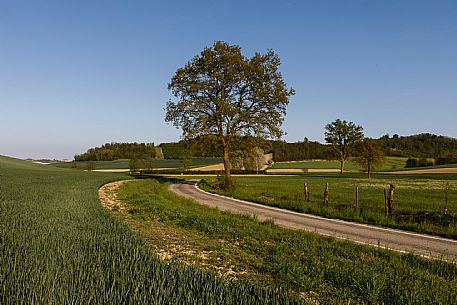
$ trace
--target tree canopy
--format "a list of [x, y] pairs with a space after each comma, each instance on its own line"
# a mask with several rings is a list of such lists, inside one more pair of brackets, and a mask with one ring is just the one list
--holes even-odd
[[340, 168], [340, 172], [342, 173], [344, 169], [344, 163], [349, 159], [353, 145], [360, 141], [364, 138], [363, 129], [361, 126], [357, 125], [352, 122], [348, 122], [345, 120], [337, 119], [331, 123], [326, 125], [325, 130], [325, 138], [326, 142], [333, 145], [335, 149], [339, 154]]
[[362, 167], [362, 168], [366, 169], [368, 174], [368, 178], [371, 178], [371, 174], [373, 170], [378, 166], [382, 165], [384, 158], [384, 154], [379, 142], [379, 141], [373, 139], [365, 138], [362, 142], [358, 143], [357, 147], [357, 156], [356, 160]]
[[254, 136], [268, 138], [280, 138], [283, 133], [281, 128], [290, 96], [294, 94], [294, 89], [288, 89], [278, 69], [280, 62], [278, 55], [271, 49], [265, 54], [256, 53], [252, 58], [248, 58], [241, 54], [241, 47], [216, 40], [212, 47], [208, 47], [192, 59], [183, 67], [178, 69], [168, 85], [169, 89], [178, 100], [167, 102], [165, 120], [182, 129], [184, 138], [193, 138], [206, 135], [212, 135], [216, 136], [221, 145], [223, 150], [226, 184], [226, 189], [232, 189], [233, 185], [231, 179], [230, 170], [229, 145], [233, 138], [247, 136]]
[[159, 158], [163, 158], [160, 149], [154, 146], [154, 143], [106, 143], [100, 147], [90, 148], [85, 153], [78, 155], [74, 157], [75, 161], [111, 161], [119, 159], [136, 159]]

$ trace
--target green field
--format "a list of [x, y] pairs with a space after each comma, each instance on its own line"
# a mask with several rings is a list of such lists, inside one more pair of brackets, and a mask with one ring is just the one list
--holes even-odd
[[[215, 178], [207, 178], [209, 185], [201, 182], [201, 187], [207, 190], [212, 191], [242, 199], [301, 212], [309, 213], [331, 218], [336, 218], [409, 230], [434, 234], [457, 239], [457, 175], [453, 174], [445, 175], [392, 175], [380, 174], [371, 179], [366, 179], [364, 174], [346, 174], [342, 176], [338, 174], [310, 174], [298, 176], [278, 177], [234, 177], [236, 187], [234, 192], [226, 193], [210, 188]], [[388, 187], [391, 181], [396, 187], [394, 200], [395, 208], [395, 216], [386, 216], [384, 212], [384, 196], [383, 189]], [[448, 214], [443, 216], [443, 210], [445, 203], [445, 186], [449, 180], [450, 190], [448, 196]], [[323, 205], [323, 193], [327, 182], [329, 183], [330, 195], [330, 201], [328, 205]], [[304, 202], [303, 188], [305, 181], [308, 185], [311, 199], [309, 203]], [[354, 210], [355, 186], [359, 186], [359, 209]]]
[[126, 177], [107, 173], [94, 173], [57, 168], [0, 156], [0, 305], [17, 304], [224, 304], [301, 304], [298, 300], [286, 293], [279, 293], [271, 289], [262, 288], [252, 282], [227, 280], [209, 271], [161, 261], [146, 243], [120, 221], [112, 217], [101, 205], [98, 198], [98, 187], [104, 183]]
[[295, 292], [312, 304], [455, 304], [457, 300], [457, 265], [444, 262], [422, 259], [413, 255], [404, 255], [394, 252], [356, 244], [297, 230], [284, 229], [276, 226], [271, 221], [261, 222], [246, 216], [235, 215], [200, 205], [189, 199], [182, 198], [168, 191], [167, 184], [161, 184], [154, 180], [143, 180], [123, 185], [119, 191], [119, 197], [124, 203], [125, 210], [115, 209], [118, 217], [122, 218], [150, 243], [152, 247], [167, 254], [168, 260], [194, 264], [239, 278], [257, 280], [265, 287], [276, 287]]
[[[271, 169], [340, 169], [340, 162], [336, 161], [315, 160], [313, 161], [285, 162], [279, 162], [274, 164]], [[381, 166], [376, 170], [386, 170], [399, 169], [404, 168], [407, 158], [399, 157], [386, 157], [382, 166]], [[353, 161], [349, 161], [345, 163], [345, 170], [357, 171], [362, 169], [359, 164]]]
[[[95, 161], [95, 169], [129, 169], [129, 159], [119, 159], [121, 160], [109, 161]], [[166, 159], [162, 160], [154, 160], [153, 164], [154, 168], [180, 168], [183, 166], [180, 160], [174, 159]], [[192, 158], [191, 168], [217, 164], [222, 162], [222, 158]], [[87, 162], [81, 161], [75, 162], [69, 162], [53, 163], [49, 165], [62, 168], [71, 168], [75, 166], [79, 169], [87, 169]]]

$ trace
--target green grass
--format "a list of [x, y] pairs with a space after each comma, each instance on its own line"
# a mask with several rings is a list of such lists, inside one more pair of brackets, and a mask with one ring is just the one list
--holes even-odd
[[[272, 206], [329, 217], [391, 227], [444, 236], [457, 240], [457, 175], [406, 175], [376, 175], [373, 179], [368, 179], [361, 174], [309, 174], [308, 175], [281, 177], [234, 177], [236, 187], [233, 193], [227, 193], [211, 188], [214, 178], [207, 178], [208, 184], [204, 183], [200, 184], [204, 189], [230, 196]], [[386, 216], [384, 212], [384, 198], [383, 189], [388, 187], [391, 181], [396, 187], [394, 199], [395, 209], [395, 216]], [[449, 181], [451, 187], [448, 197], [448, 215], [442, 215], [445, 199], [445, 185]], [[329, 183], [330, 195], [330, 205], [323, 205], [323, 193], [327, 182]], [[309, 203], [304, 202], [303, 187], [305, 181], [308, 185], [311, 199]], [[359, 209], [354, 211], [355, 191], [355, 186], [359, 186]]]
[[[109, 161], [95, 161], [96, 169], [129, 169], [129, 159], [119, 159], [121, 160]], [[154, 168], [178, 168], [182, 167], [181, 161], [176, 159], [165, 159], [163, 160], [154, 160]], [[221, 158], [192, 158], [192, 162], [191, 167], [197, 167], [216, 164], [223, 162]], [[53, 163], [49, 165], [62, 168], [72, 168], [75, 164], [78, 169], [87, 169], [87, 162], [79, 161], [74, 163], [70, 162]]]
[[[144, 180], [130, 183], [121, 187], [119, 196], [125, 204], [126, 210], [125, 214], [119, 213], [131, 225], [139, 229], [151, 245], [160, 249], [173, 248], [180, 260], [180, 251], [192, 256], [188, 260], [209, 268], [213, 265], [221, 269], [224, 265], [235, 266], [236, 273], [259, 280], [266, 287], [279, 287], [299, 293], [310, 301], [326, 304], [455, 304], [457, 300], [457, 265], [444, 262], [422, 259], [418, 257], [351, 243], [302, 231], [279, 228], [270, 221], [260, 222], [250, 217], [235, 215], [200, 205], [189, 199], [185, 199], [167, 191], [167, 184], [161, 184], [153, 180]], [[160, 230], [167, 230], [161, 235], [156, 234]]]
[[[340, 169], [340, 162], [336, 161], [326, 161], [324, 160], [320, 161], [315, 160], [315, 161], [286, 162], [279, 162], [274, 164], [270, 169]], [[383, 170], [400, 169], [404, 167], [406, 163], [407, 158], [397, 157], [386, 157], [382, 166], [378, 170]], [[345, 163], [345, 170], [357, 171], [362, 169], [359, 164], [353, 161], [349, 161]]]
[[279, 293], [245, 281], [229, 281], [208, 271], [160, 261], [148, 245], [125, 225], [114, 218], [101, 206], [98, 197], [98, 186], [126, 176], [78, 171], [40, 165], [4, 157], [0, 158], [0, 304], [170, 304], [301, 304], [287, 293]]

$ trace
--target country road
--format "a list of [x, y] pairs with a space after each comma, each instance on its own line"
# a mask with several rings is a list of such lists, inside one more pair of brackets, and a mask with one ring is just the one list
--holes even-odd
[[170, 190], [180, 195], [192, 198], [205, 205], [212, 207], [217, 207], [221, 210], [244, 214], [250, 214], [257, 215], [258, 219], [262, 221], [268, 219], [272, 219], [277, 224], [284, 227], [299, 229], [316, 232], [323, 235], [332, 236], [341, 239], [351, 240], [357, 243], [372, 245], [404, 252], [410, 252], [428, 257], [439, 258], [453, 261], [457, 261], [457, 241], [443, 238], [407, 232], [399, 230], [384, 228], [315, 216], [262, 205], [254, 203], [208, 193], [197, 188], [197, 181], [192, 180], [176, 184], [170, 185]]

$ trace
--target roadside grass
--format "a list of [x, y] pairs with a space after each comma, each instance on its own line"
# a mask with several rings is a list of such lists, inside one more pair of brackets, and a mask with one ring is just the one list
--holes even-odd
[[[274, 177], [234, 177], [235, 190], [229, 193], [213, 188], [215, 178], [209, 177], [200, 184], [203, 189], [220, 194], [276, 207], [333, 218], [402, 229], [431, 234], [457, 239], [457, 175], [391, 175], [379, 174], [368, 180], [363, 174], [348, 173], [343, 175], [337, 174], [311, 174], [296, 176]], [[395, 215], [385, 216], [384, 199], [384, 189], [388, 187], [391, 182], [395, 185], [394, 203], [395, 207]], [[323, 195], [326, 183], [329, 183], [330, 196], [328, 205], [323, 205]], [[443, 214], [445, 203], [445, 187], [448, 182], [450, 186], [450, 190], [448, 194], [448, 214]], [[303, 193], [304, 183], [308, 184], [310, 196], [310, 202], [305, 202]], [[355, 209], [355, 187], [359, 187], [359, 208]]]
[[133, 232], [123, 223], [114, 218], [101, 206], [98, 196], [98, 187], [105, 183], [127, 177], [116, 174], [77, 171], [36, 164], [0, 156], [0, 304], [56, 304], [215, 304], [301, 304], [300, 300], [287, 293], [264, 288], [249, 281], [231, 281], [205, 270], [161, 261], [142, 238]]
[[360, 245], [303, 231], [280, 228], [271, 221], [260, 222], [256, 219], [248, 216], [236, 215], [201, 205], [192, 200], [180, 197], [167, 190], [168, 185], [152, 180], [142, 180], [125, 184], [118, 189], [118, 196], [125, 208], [122, 213], [119, 209], [113, 214], [125, 220], [127, 224], [142, 235], [154, 249], [162, 250], [162, 256], [166, 260], [183, 264], [193, 264], [217, 271], [225, 276], [255, 280], [272, 289], [292, 290], [310, 304], [455, 304], [457, 300], [457, 265], [437, 260], [428, 260], [409, 254], [403, 254], [373, 247]]
[[[95, 169], [129, 169], [129, 159], [118, 159], [120, 160], [108, 161], [95, 161]], [[180, 160], [176, 159], [165, 159], [161, 160], [154, 160], [153, 163], [154, 168], [181, 168], [182, 164]], [[192, 158], [192, 163], [190, 167], [192, 168], [210, 165], [217, 164], [222, 162], [222, 158]], [[63, 168], [73, 168], [76, 164], [76, 168], [85, 170], [87, 167], [87, 162], [83, 161], [78, 161], [74, 162], [66, 162], [52, 163], [48, 165]]]
[[[340, 169], [340, 162], [335, 160], [331, 161], [323, 160], [309, 160], [311, 161], [287, 162], [278, 162], [273, 164], [270, 168], [273, 169]], [[384, 163], [380, 168], [375, 170], [387, 170], [400, 169], [405, 167], [407, 158], [399, 157], [385, 157]], [[361, 166], [354, 161], [354, 158], [350, 158], [352, 159], [345, 163], [345, 170], [358, 171], [362, 170]]]

